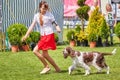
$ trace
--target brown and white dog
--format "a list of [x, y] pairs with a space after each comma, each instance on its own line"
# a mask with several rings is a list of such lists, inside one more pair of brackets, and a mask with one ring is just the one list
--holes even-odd
[[102, 69], [106, 69], [107, 70], [107, 74], [109, 74], [109, 66], [107, 66], [107, 64], [105, 62], [104, 55], [114, 55], [116, 53], [116, 49], [113, 50], [112, 53], [108, 53], [96, 52], [81, 52], [73, 50], [71, 47], [66, 47], [63, 52], [64, 58], [67, 58], [69, 56], [72, 58], [73, 62], [73, 64], [68, 68], [69, 72], [69, 74], [71, 74], [73, 70], [77, 68], [78, 67], [83, 67], [85, 70], [85, 75], [91, 74], [90, 73], [90, 65], [94, 66], [98, 71], [99, 72], [101, 72]]

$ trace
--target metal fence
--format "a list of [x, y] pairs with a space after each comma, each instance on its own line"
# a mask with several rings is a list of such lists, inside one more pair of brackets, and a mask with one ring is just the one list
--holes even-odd
[[[0, 4], [2, 4], [1, 10], [2, 18], [1, 16], [2, 22], [2, 24], [0, 24], [0, 29], [1, 27], [2, 32], [6, 33], [7, 27], [12, 24], [17, 23], [25, 24], [28, 28], [29, 27], [33, 19], [34, 15], [34, 14], [38, 12], [38, 8], [39, 2], [42, 0], [0, 0]], [[61, 28], [62, 30], [63, 26], [63, 0], [46, 0], [50, 7], [50, 10], [53, 14], [54, 15], [56, 20], [58, 24]], [[63, 40], [62, 35], [62, 33], [58, 34], [59, 36], [59, 41], [62, 41]], [[36, 31], [40, 31], [40, 28], [37, 24], [36, 27], [33, 29]]]

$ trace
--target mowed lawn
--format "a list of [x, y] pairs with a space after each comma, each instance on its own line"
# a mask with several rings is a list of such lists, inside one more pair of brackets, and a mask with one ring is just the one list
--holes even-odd
[[57, 46], [57, 50], [53, 51], [49, 51], [49, 53], [53, 58], [58, 65], [59, 65], [61, 69], [61, 73], [56, 73], [53, 67], [51, 65], [51, 70], [48, 74], [40, 75], [39, 72], [43, 69], [43, 65], [42, 64], [38, 59], [32, 52], [33, 51], [25, 52], [20, 52], [16, 53], [8, 52], [0, 52], [0, 80], [120, 80], [120, 75], [119, 77], [120, 71], [120, 51], [119, 46], [115, 47], [97, 47], [92, 49], [88, 47], [74, 47], [75, 50], [84, 51], [95, 51], [106, 52], [110, 52], [115, 48], [117, 48], [117, 53], [115, 55], [109, 56], [105, 56], [106, 62], [110, 67], [110, 73], [111, 74], [107, 75], [104, 69], [102, 74], [96, 74], [96, 70], [97, 71], [94, 67], [91, 67], [91, 75], [87, 76], [84, 76], [84, 70], [83, 68], [79, 68], [74, 71], [73, 71], [72, 75], [69, 75], [68, 72], [68, 68], [72, 63], [72, 61], [70, 57], [69, 57], [66, 59], [63, 58], [63, 56], [62, 52], [65, 47], [69, 45], [63, 45], [61, 46]]
[[63, 34], [63, 39], [65, 42], [67, 44], [63, 45], [57, 46], [57, 50], [53, 51], [49, 51], [50, 56], [52, 57], [59, 66], [61, 68], [61, 72], [60, 73], [56, 73], [53, 67], [50, 64], [51, 70], [48, 74], [40, 75], [40, 72], [43, 68], [43, 66], [39, 59], [31, 52], [33, 51], [25, 52], [19, 52], [15, 53], [9, 52], [0, 52], [0, 80], [120, 80], [120, 75], [119, 77], [120, 71], [120, 50], [119, 39], [116, 37], [114, 37], [114, 44], [116, 45], [109, 47], [97, 47], [92, 49], [88, 47], [82, 47], [78, 46], [74, 47], [75, 50], [84, 51], [95, 51], [106, 52], [110, 52], [115, 48], [117, 48], [117, 53], [115, 55], [109, 56], [105, 56], [106, 63], [110, 66], [110, 73], [111, 74], [107, 75], [105, 70], [100, 74], [96, 74], [96, 70], [97, 71], [94, 67], [91, 67], [91, 74], [88, 76], [84, 76], [84, 72], [85, 73], [83, 68], [79, 68], [74, 71], [73, 71], [72, 75], [69, 75], [68, 72], [68, 68], [72, 63], [72, 61], [70, 57], [69, 57], [66, 59], [63, 58], [63, 54], [62, 53], [63, 49], [67, 46], [69, 46], [66, 42], [67, 41], [66, 37], [67, 29], [64, 29]]

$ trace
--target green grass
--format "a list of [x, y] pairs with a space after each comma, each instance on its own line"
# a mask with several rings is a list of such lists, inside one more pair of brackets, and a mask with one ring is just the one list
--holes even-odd
[[62, 71], [61, 73], [57, 73], [53, 72], [55, 71], [53, 67], [51, 65], [51, 70], [48, 74], [42, 75], [39, 74], [39, 72], [43, 69], [43, 65], [42, 64], [38, 59], [31, 51], [29, 52], [20, 52], [16, 53], [8, 52], [0, 52], [0, 80], [120, 80], [120, 75], [119, 77], [120, 71], [120, 61], [119, 63], [120, 57], [120, 51], [119, 47], [102, 47], [90, 49], [89, 47], [74, 47], [75, 50], [84, 51], [97, 51], [106, 52], [110, 52], [113, 50], [111, 49], [117, 48], [117, 54], [112, 56], [105, 56], [107, 64], [110, 66], [110, 73], [108, 76], [105, 72], [105, 70], [102, 71], [104, 72], [100, 74], [96, 74], [96, 69], [92, 67], [91, 68], [91, 75], [87, 76], [84, 76], [84, 69], [82, 68], [78, 68], [77, 70], [73, 71], [72, 75], [68, 75], [68, 68], [72, 63], [72, 62], [71, 58], [64, 59], [62, 53], [63, 50], [67, 45], [63, 46], [57, 46], [57, 50], [53, 51], [49, 51], [49, 53], [53, 58], [55, 61], [60, 67]]
[[[61, 73], [55, 73], [55, 71], [54, 69], [50, 64], [51, 70], [48, 74], [42, 75], [39, 74], [39, 73], [43, 68], [43, 66], [39, 59], [31, 52], [33, 51], [25, 52], [20, 52], [16, 53], [8, 52], [0, 52], [0, 80], [120, 80], [120, 75], [119, 77], [120, 71], [120, 61], [119, 63], [120, 57], [120, 52], [119, 45], [119, 41], [117, 37], [115, 37], [114, 40], [115, 45], [110, 47], [97, 47], [92, 49], [88, 47], [79, 47], [81, 46], [74, 47], [75, 50], [84, 51], [95, 51], [106, 52], [110, 52], [115, 48], [117, 48], [117, 52], [116, 55], [110, 56], [105, 56], [106, 62], [110, 67], [110, 73], [108, 76], [105, 72], [105, 70], [102, 71], [104, 72], [100, 74], [96, 74], [96, 70], [97, 71], [95, 68], [91, 67], [91, 75], [87, 76], [84, 76], [84, 69], [82, 68], [78, 68], [77, 70], [73, 71], [72, 75], [69, 75], [68, 72], [68, 68], [72, 63], [72, 61], [70, 57], [69, 57], [66, 59], [63, 58], [63, 56], [62, 52], [65, 47], [69, 45], [67, 44], [59, 46], [57, 46], [57, 50], [53, 51], [49, 51], [50, 56], [52, 57], [62, 70]], [[66, 41], [67, 41], [66, 37], [67, 29], [64, 29], [63, 40]]]

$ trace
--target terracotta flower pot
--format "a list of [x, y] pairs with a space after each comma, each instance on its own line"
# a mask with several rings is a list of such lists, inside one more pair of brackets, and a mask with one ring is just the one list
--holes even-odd
[[11, 48], [12, 52], [18, 52], [19, 50], [18, 46], [16, 45], [12, 45]]
[[73, 40], [71, 41], [70, 42], [70, 46], [72, 47], [76, 46], [76, 42]]
[[90, 42], [90, 48], [92, 48], [96, 47], [96, 42]]
[[30, 50], [29, 45], [22, 45], [22, 49], [25, 51], [29, 51]]

